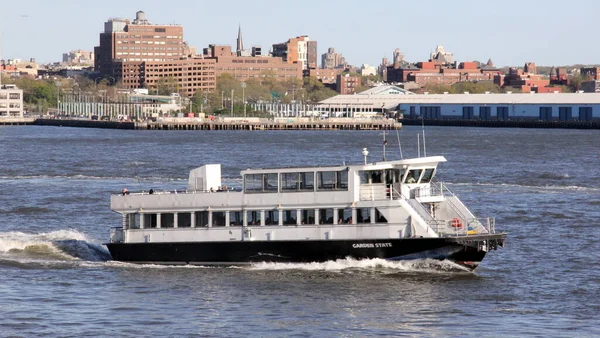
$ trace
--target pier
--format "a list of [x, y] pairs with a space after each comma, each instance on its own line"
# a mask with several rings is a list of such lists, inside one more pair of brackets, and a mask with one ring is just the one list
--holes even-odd
[[349, 119], [315, 120], [301, 120], [291, 119], [283, 121], [279, 120], [268, 120], [250, 121], [246, 120], [226, 121], [172, 121], [166, 120], [154, 122], [140, 122], [135, 124], [135, 129], [162, 130], [388, 130], [401, 129], [402, 124], [394, 120], [382, 119]]
[[35, 125], [92, 128], [117, 129], [160, 130], [271, 130], [388, 130], [401, 129], [402, 124], [392, 119], [358, 119], [344, 118], [327, 120], [289, 119], [278, 120], [266, 119], [252, 119], [220, 120], [177, 118], [168, 118], [155, 121], [134, 122], [130, 121], [108, 121], [80, 119], [38, 119], [29, 123]]

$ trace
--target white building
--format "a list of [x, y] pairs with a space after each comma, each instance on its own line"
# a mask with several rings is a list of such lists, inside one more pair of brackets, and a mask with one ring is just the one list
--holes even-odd
[[377, 68], [374, 66], [369, 65], [367, 64], [363, 64], [360, 71], [362, 76], [373, 76], [377, 74]]
[[574, 120], [587, 121], [600, 119], [600, 93], [562, 93], [540, 94], [531, 93], [523, 94], [504, 93], [498, 94], [414, 94], [393, 86], [373, 87], [367, 91], [352, 95], [338, 95], [318, 103], [321, 111], [336, 115], [343, 114], [344, 116], [373, 115], [387, 111], [394, 111], [403, 112], [405, 117], [423, 117], [427, 119], [447, 119], [522, 120], [565, 121]]
[[0, 85], [0, 119], [23, 118], [23, 91], [19, 89], [14, 85]]

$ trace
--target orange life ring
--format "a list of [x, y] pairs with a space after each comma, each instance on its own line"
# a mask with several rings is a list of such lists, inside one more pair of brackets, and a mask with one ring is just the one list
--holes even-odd
[[459, 218], [453, 218], [451, 221], [451, 226], [455, 228], [461, 228], [464, 226]]

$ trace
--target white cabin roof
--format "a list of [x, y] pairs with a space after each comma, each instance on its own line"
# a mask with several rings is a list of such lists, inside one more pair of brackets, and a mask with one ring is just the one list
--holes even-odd
[[248, 174], [275, 173], [297, 172], [310, 171], [338, 171], [346, 169], [361, 170], [374, 170], [385, 169], [394, 167], [407, 166], [417, 167], [426, 166], [435, 166], [439, 163], [448, 161], [442, 156], [430, 156], [428, 157], [424, 157], [389, 161], [385, 161], [362, 164], [353, 164], [337, 166], [325, 166], [303, 167], [270, 168], [249, 169], [243, 170], [240, 173], [242, 176]]

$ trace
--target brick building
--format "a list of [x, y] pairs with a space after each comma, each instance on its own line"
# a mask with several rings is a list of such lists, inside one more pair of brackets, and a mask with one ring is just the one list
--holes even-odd
[[325, 84], [335, 84], [338, 75], [342, 73], [345, 70], [340, 68], [336, 69], [325, 69], [317, 68], [315, 69], [308, 69], [303, 71], [303, 75], [307, 77], [314, 77], [319, 81]]
[[177, 60], [184, 56], [183, 27], [176, 25], [154, 25], [147, 20], [144, 12], [138, 11], [136, 15], [136, 19], [131, 22], [125, 19], [111, 19], [104, 23], [104, 32], [100, 33], [100, 44], [94, 50], [94, 67], [103, 76], [115, 76], [114, 69], [115, 62], [143, 62], [150, 61], [159, 62]]
[[281, 57], [243, 56], [237, 56], [237, 53], [233, 53], [230, 46], [216, 45], [209, 45], [209, 47], [204, 49], [204, 59], [215, 59], [215, 72], [216, 76], [226, 73], [230, 74], [236, 79], [240, 81], [245, 81], [251, 78], [261, 78], [271, 74], [280, 80], [295, 79], [302, 79], [302, 64], [285, 62]]
[[353, 76], [349, 74], [338, 74], [336, 80], [336, 91], [340, 94], [345, 95], [350, 94], [354, 94], [358, 88], [362, 85], [362, 80], [360, 76]]
[[277, 44], [273, 44], [272, 49], [272, 57], [281, 57], [286, 63], [298, 63], [302, 64], [302, 69], [310, 69], [317, 68], [317, 41], [313, 41], [307, 36], [300, 36], [295, 38], [291, 38], [285, 42]]
[[584, 67], [580, 69], [580, 73], [588, 78], [588, 80], [600, 80], [600, 67]]

